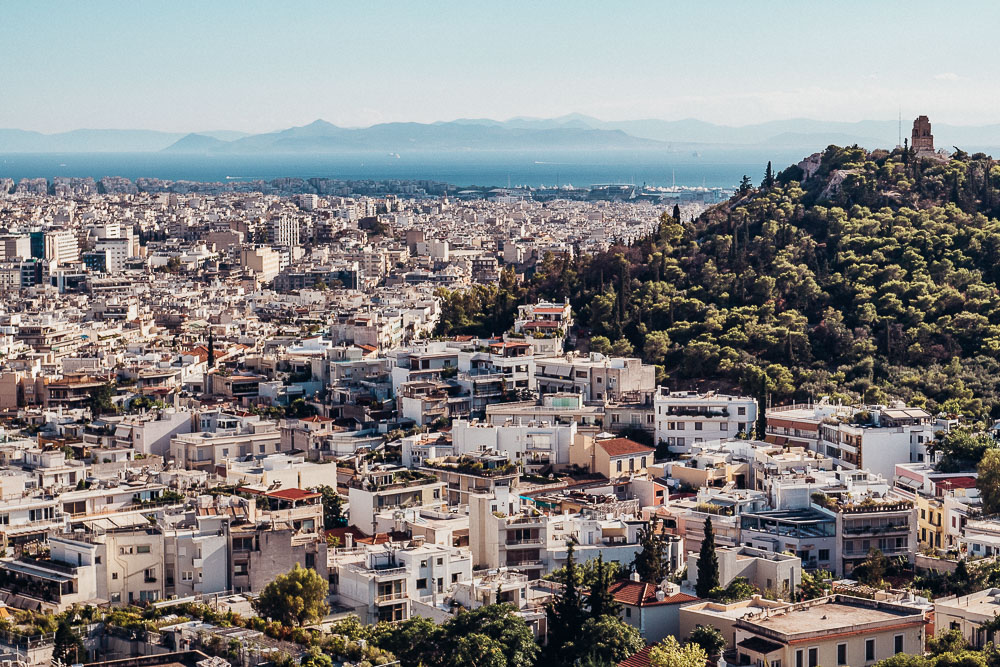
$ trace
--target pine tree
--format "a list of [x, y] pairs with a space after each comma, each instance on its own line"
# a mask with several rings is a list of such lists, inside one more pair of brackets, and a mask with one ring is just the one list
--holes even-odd
[[581, 627], [586, 618], [581, 594], [578, 585], [577, 568], [574, 558], [573, 543], [568, 544], [565, 582], [562, 591], [548, 604], [546, 611], [548, 626], [548, 642], [547, 649], [554, 658], [563, 658], [561, 649], [568, 644], [579, 645]]
[[655, 520], [651, 520], [647, 526], [641, 530], [639, 535], [641, 549], [636, 555], [633, 561], [633, 568], [643, 582], [658, 583], [668, 575], [665, 559], [666, 548], [664, 539], [656, 530]]
[[603, 555], [599, 553], [595, 576], [595, 580], [590, 589], [589, 599], [590, 613], [592, 618], [597, 619], [606, 615], [615, 617], [619, 616], [622, 606], [614, 597], [610, 590], [611, 579], [609, 571], [603, 560]]
[[699, 597], [704, 598], [708, 597], [711, 591], [720, 585], [718, 560], [715, 548], [714, 529], [710, 517], [705, 518], [704, 537], [697, 562], [698, 574], [696, 585], [696, 592]]
[[78, 662], [83, 662], [86, 656], [83, 644], [79, 636], [74, 631], [65, 617], [60, 620], [55, 634], [53, 648], [53, 659], [62, 661], [63, 663]]

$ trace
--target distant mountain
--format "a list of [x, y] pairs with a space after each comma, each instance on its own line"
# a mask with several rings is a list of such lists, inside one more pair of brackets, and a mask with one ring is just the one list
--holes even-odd
[[[719, 125], [695, 119], [674, 120], [646, 119], [607, 122], [578, 113], [552, 118], [517, 117], [502, 121], [483, 118], [468, 118], [430, 123], [399, 122], [379, 124], [364, 128], [343, 128], [322, 120], [305, 125], [256, 135], [222, 129], [188, 134], [142, 130], [82, 130], [53, 134], [0, 128], [0, 153], [157, 152], [196, 154], [325, 154], [355, 152], [545, 150], [698, 150], [708, 148], [792, 149], [807, 154], [830, 144], [843, 146], [857, 144], [869, 149], [895, 147], [901, 130], [897, 120], [847, 122], [791, 119], [741, 126]], [[1000, 124], [981, 126], [957, 126], [933, 123], [936, 145], [946, 149], [956, 145], [970, 152], [995, 152], [1000, 145]], [[903, 138], [909, 135], [909, 122], [902, 126]]]
[[[50, 134], [12, 129], [0, 129], [0, 153], [53, 153], [158, 152], [189, 136], [182, 133], [176, 133], [145, 130], [83, 129], [60, 133]], [[224, 141], [234, 140], [247, 136], [246, 133], [224, 130], [198, 133], [199, 135]]]
[[276, 132], [254, 135], [228, 142], [207, 142], [188, 138], [165, 149], [171, 152], [194, 152], [240, 154], [258, 154], [363, 152], [367, 151], [388, 152], [439, 150], [443, 151], [566, 149], [610, 150], [617, 149], [665, 149], [666, 145], [658, 141], [634, 137], [620, 130], [567, 127], [518, 127], [485, 120], [469, 120], [441, 123], [387, 123], [359, 129], [341, 128], [320, 119], [308, 125]]
[[164, 152], [201, 154], [215, 150], [220, 146], [224, 146], [229, 145], [227, 141], [203, 134], [197, 133], [192, 133], [185, 136], [163, 149]]

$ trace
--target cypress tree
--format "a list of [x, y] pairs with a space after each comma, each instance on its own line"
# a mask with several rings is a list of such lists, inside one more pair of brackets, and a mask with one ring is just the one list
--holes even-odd
[[603, 555], [599, 554], [595, 572], [594, 580], [590, 589], [589, 602], [591, 618], [597, 619], [606, 615], [618, 618], [622, 605], [615, 600], [609, 588], [611, 582], [608, 567], [604, 564]]
[[764, 180], [762, 184], [762, 188], [769, 189], [775, 185], [775, 179], [771, 161], [768, 161], [766, 168]]
[[208, 362], [208, 368], [210, 369], [214, 368], [215, 364], [214, 333], [210, 331], [208, 339], [207, 349], [208, 357], [207, 364]]
[[712, 590], [720, 585], [718, 560], [715, 548], [714, 529], [710, 517], [706, 517], [705, 522], [704, 535], [697, 563], [698, 569], [698, 575], [696, 583], [696, 592], [698, 597], [706, 598]]
[[642, 581], [657, 583], [667, 576], [668, 572], [664, 561], [665, 557], [665, 542], [661, 535], [657, 534], [655, 520], [650, 521], [648, 525], [640, 531], [640, 541], [641, 549], [636, 555], [633, 561], [633, 568]]
[[573, 543], [568, 544], [565, 582], [561, 593], [548, 604], [546, 611], [548, 623], [548, 650], [554, 657], [559, 655], [560, 649], [567, 644], [577, 644], [580, 638], [579, 633], [586, 616], [583, 606], [583, 602], [578, 585], [577, 566], [575, 562]]

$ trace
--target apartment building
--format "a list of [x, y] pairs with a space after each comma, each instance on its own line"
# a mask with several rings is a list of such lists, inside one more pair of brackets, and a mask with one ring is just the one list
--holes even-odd
[[823, 402], [817, 404], [782, 406], [769, 409], [766, 418], [766, 439], [776, 444], [802, 446], [830, 457], [839, 466], [852, 469], [866, 469], [891, 480], [897, 463], [932, 463], [926, 447], [935, 439], [937, 432], [946, 431], [954, 425], [953, 421], [933, 418], [921, 408], [876, 406], [854, 407], [838, 406]]
[[562, 356], [540, 358], [535, 360], [535, 378], [539, 394], [560, 393], [580, 394], [585, 402], [624, 401], [638, 400], [653, 393], [656, 388], [654, 366], [644, 364], [637, 358], [608, 357], [598, 353], [582, 356], [576, 353], [570, 353]]
[[688, 452], [695, 444], [712, 441], [737, 438], [741, 433], [749, 435], [754, 432], [757, 416], [757, 404], [754, 398], [727, 395], [710, 392], [672, 392], [661, 386], [653, 397], [656, 425], [656, 441], [666, 443], [674, 452]]
[[412, 471], [402, 466], [383, 464], [370, 468], [363, 464], [355, 466], [356, 472], [348, 484], [349, 524], [367, 535], [374, 534], [377, 514], [390, 509], [403, 509], [413, 507], [435, 507], [440, 509], [446, 506], [446, 484], [432, 475]]
[[923, 654], [927, 621], [927, 613], [920, 607], [838, 595], [749, 614], [736, 621], [736, 647], [740, 664], [767, 664], [777, 667], [818, 667], [822, 665], [869, 665], [900, 653]]
[[990, 631], [989, 626], [1000, 613], [1000, 588], [988, 588], [963, 596], [952, 596], [937, 598], [934, 602], [934, 617], [936, 630], [939, 635], [952, 630], [958, 630], [966, 641], [974, 648], [981, 649], [991, 642], [996, 643], [998, 632]]
[[385, 550], [345, 549], [343, 555], [331, 554], [331, 591], [336, 597], [338, 604], [353, 610], [364, 623], [405, 620], [413, 616], [412, 605], [416, 600], [431, 604], [454, 592], [459, 584], [472, 582], [472, 557], [467, 551], [428, 543], [417, 537], [404, 547]]
[[[717, 547], [716, 552], [719, 568], [719, 586], [725, 587], [736, 578], [742, 577], [759, 590], [776, 594], [785, 599], [793, 599], [801, 585], [802, 560], [797, 556], [744, 546], [737, 547]], [[699, 576], [698, 559], [700, 554], [692, 552], [687, 556], [687, 584], [694, 589]]]

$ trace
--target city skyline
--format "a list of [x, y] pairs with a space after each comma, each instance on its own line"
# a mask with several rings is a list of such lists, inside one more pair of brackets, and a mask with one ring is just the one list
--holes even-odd
[[149, 129], [176, 132], [219, 130], [266, 132], [323, 119], [346, 128], [398, 121], [431, 122], [467, 118], [556, 117], [577, 112], [610, 121], [652, 118], [671, 120], [690, 118], [731, 126], [794, 118], [853, 121], [913, 117], [920, 113], [957, 126], [999, 122], [1000, 87], [991, 80], [992, 57], [953, 48], [959, 33], [964, 43], [985, 42], [1000, 9], [985, 3], [966, 3], [940, 16], [931, 3], [841, 3], [834, 7], [790, 4], [638, 4], [614, 13], [595, 3], [508, 4], [503, 12], [449, 2], [428, 7], [390, 2], [371, 7], [304, 2], [279, 10], [265, 3], [143, 3], [102, 2], [94, 4], [9, 4], [0, 31], [0, 56], [12, 66], [0, 86], [0, 127], [52, 133], [84, 128]]

